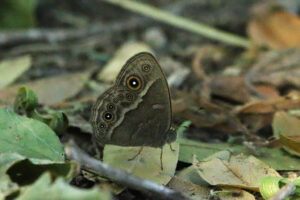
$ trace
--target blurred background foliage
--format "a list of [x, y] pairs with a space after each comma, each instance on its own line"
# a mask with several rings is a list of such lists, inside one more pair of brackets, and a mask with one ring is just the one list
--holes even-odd
[[8, 0], [3, 0], [1, 1], [0, 2], [0, 28], [2, 29], [23, 28], [28, 28], [33, 27], [36, 25], [35, 12], [36, 7], [38, 3], [38, 0], [12, 0], [14, 1]]

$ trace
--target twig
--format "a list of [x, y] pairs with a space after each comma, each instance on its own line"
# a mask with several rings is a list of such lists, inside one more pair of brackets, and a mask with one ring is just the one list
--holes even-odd
[[101, 34], [106, 33], [118, 32], [132, 29], [144, 24], [143, 20], [135, 19], [131, 19], [125, 21], [113, 23], [109, 25], [94, 24], [88, 27], [80, 29], [33, 29], [18, 31], [0, 31], [0, 47], [5, 46], [22, 44], [29, 43], [36, 43], [40, 42], [55, 43], [66, 41], [74, 40], [82, 38]]
[[296, 188], [296, 186], [292, 183], [288, 183], [283, 187], [271, 198], [268, 200], [283, 200], [293, 194]]
[[189, 19], [183, 18], [185, 17], [176, 16], [170, 13], [156, 8], [148, 5], [136, 2], [129, 0], [103, 0], [109, 3], [117, 5], [127, 9], [144, 15], [160, 21], [191, 32], [213, 39], [227, 43], [233, 45], [241, 47], [248, 48], [251, 46], [251, 42], [245, 38], [222, 31], [194, 21]]
[[160, 199], [173, 200], [188, 200], [188, 198], [184, 196], [180, 193], [172, 190], [163, 186], [150, 181], [139, 178], [130, 174], [126, 172], [112, 167], [100, 161], [90, 157], [76, 146], [74, 142], [71, 141], [65, 148], [65, 151], [68, 157], [79, 162], [82, 168], [86, 170], [91, 171], [99, 175], [107, 178], [120, 184], [141, 192], [151, 194], [155, 196]]

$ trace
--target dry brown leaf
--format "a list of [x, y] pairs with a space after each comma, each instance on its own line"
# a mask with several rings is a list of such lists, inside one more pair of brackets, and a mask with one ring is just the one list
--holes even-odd
[[253, 42], [259, 45], [267, 46], [273, 48], [284, 48], [295, 47], [300, 46], [300, 18], [286, 11], [274, 2], [268, 3], [257, 4], [253, 9], [253, 17], [248, 25], [248, 33]]
[[211, 93], [214, 95], [222, 97], [231, 101], [242, 103], [248, 102], [251, 98], [250, 91], [246, 84], [243, 76], [230, 76], [218, 75], [220, 76], [215, 76], [211, 79], [210, 84]]
[[286, 112], [280, 111], [281, 112], [276, 112], [275, 116], [274, 114], [273, 124], [272, 122], [273, 132], [275, 136], [275, 137], [279, 138], [280, 134], [282, 134], [286, 136], [294, 136], [299, 135], [300, 137], [300, 119], [291, 115], [287, 114]]
[[224, 122], [228, 119], [224, 111], [222, 113], [222, 110], [215, 105], [202, 102], [205, 101], [198, 96], [193, 94], [189, 94], [181, 91], [176, 90], [172, 90], [171, 95], [172, 93], [172, 108], [174, 115], [177, 115], [192, 121], [194, 125], [200, 128], [201, 127], [211, 127]]
[[277, 88], [285, 88], [287, 89], [300, 88], [300, 49], [290, 49], [286, 50], [278, 50], [270, 51], [261, 55], [256, 63], [250, 70], [246, 75], [246, 79], [249, 84], [262, 84], [274, 86]]
[[296, 155], [300, 156], [300, 119], [291, 115], [290, 115], [285, 112], [277, 112], [274, 117], [272, 126], [274, 135], [277, 139], [278, 137], [280, 141], [284, 146], [283, 146], [285, 150], [294, 155]]
[[300, 93], [296, 94], [290, 94], [286, 96], [268, 100], [263, 100], [259, 101], [251, 102], [237, 109], [236, 112], [238, 115], [243, 114], [257, 114], [255, 115], [262, 114], [272, 114], [278, 111], [283, 110], [300, 109]]
[[[224, 59], [228, 58], [227, 57], [227, 54], [225, 50], [220, 47], [213, 45], [208, 45], [201, 47], [195, 54], [192, 65], [193, 70], [198, 78], [202, 80], [206, 78], [206, 71], [212, 71], [216, 69], [209, 69], [210, 65], [206, 65], [206, 64], [211, 63], [220, 63], [218, 64], [224, 63]], [[207, 70], [204, 68], [208, 68]]]
[[226, 187], [221, 187], [222, 190], [217, 193], [217, 196], [222, 200], [255, 200], [255, 196], [246, 191], [241, 189]]
[[83, 72], [75, 73], [64, 75], [41, 79], [34, 81], [22, 84], [17, 84], [2, 90], [0, 90], [0, 100], [1, 98], [0, 105], [8, 105], [12, 104], [17, 93], [19, 88], [23, 86], [29, 87], [31, 89], [37, 94], [40, 103], [49, 105], [59, 103], [65, 100], [74, 96], [81, 90], [91, 74], [91, 70]]
[[[250, 193], [240, 189], [232, 188], [221, 188], [221, 190], [215, 191], [212, 192], [211, 188], [207, 187], [203, 187], [190, 182], [180, 178], [176, 176], [171, 179], [171, 180], [168, 185], [171, 189], [181, 192], [186, 195], [193, 200], [208, 199], [214, 199], [214, 196], [215, 197], [220, 200], [255, 200], [255, 197], [251, 194]], [[215, 193], [213, 198], [212, 193]]]
[[248, 103], [238, 108], [234, 111], [241, 121], [254, 132], [255, 132], [263, 127], [272, 123], [273, 115], [276, 112], [282, 110], [288, 110], [300, 108], [300, 94], [295, 94], [291, 93], [291, 94], [284, 97], [281, 97], [268, 100], [262, 100]]
[[208, 199], [210, 194], [210, 190], [208, 187], [204, 187], [197, 185], [185, 180], [178, 177], [174, 176], [168, 184], [168, 187], [174, 190], [182, 193], [189, 197], [193, 200], [206, 199]]
[[268, 85], [264, 85], [260, 84], [262, 85], [256, 84], [258, 85], [255, 85], [256, 90], [257, 90], [261, 93], [268, 97], [269, 98], [279, 98], [280, 96], [279, 92], [274, 86]]
[[232, 156], [227, 160], [222, 159], [218, 158], [213, 158], [207, 161], [199, 161], [195, 158], [193, 165], [198, 169], [199, 175], [211, 185], [226, 186], [234, 187], [243, 188], [255, 191], [259, 191], [259, 187], [261, 179], [267, 176], [280, 176], [275, 170], [271, 168], [267, 165], [253, 156], [245, 156], [241, 153], [240, 155]]
[[288, 136], [280, 135], [280, 142], [284, 145], [284, 149], [290, 153], [292, 154], [300, 157], [300, 137], [299, 135], [295, 136]]
[[199, 128], [213, 128], [213, 129], [221, 132], [232, 133], [242, 132], [246, 134], [244, 128], [237, 118], [231, 112], [229, 109], [210, 102], [205, 99], [193, 94], [189, 94], [181, 91], [175, 90], [171, 90], [172, 98], [172, 106], [173, 114], [181, 117], [188, 120], [192, 121], [193, 125]]

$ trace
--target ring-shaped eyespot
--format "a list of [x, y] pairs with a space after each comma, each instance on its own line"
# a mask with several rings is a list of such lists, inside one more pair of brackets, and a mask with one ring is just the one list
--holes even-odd
[[110, 103], [107, 105], [107, 110], [113, 111], [114, 109], [115, 111], [115, 105]]
[[100, 129], [102, 129], [106, 128], [106, 124], [102, 123], [100, 123], [99, 126]]
[[146, 72], [149, 72], [151, 70], [151, 66], [148, 64], [143, 64], [142, 66], [142, 70]]
[[135, 97], [134, 94], [130, 93], [127, 93], [126, 95], [126, 99], [131, 102], [132, 101], [133, 101]]
[[109, 112], [105, 112], [103, 115], [103, 119], [108, 122], [112, 121], [114, 117], [113, 118], [113, 114]]
[[127, 88], [128, 87], [130, 90], [134, 90], [135, 91], [140, 89], [142, 84], [141, 81], [142, 80], [138, 77], [134, 75], [130, 76], [129, 76], [126, 81]]

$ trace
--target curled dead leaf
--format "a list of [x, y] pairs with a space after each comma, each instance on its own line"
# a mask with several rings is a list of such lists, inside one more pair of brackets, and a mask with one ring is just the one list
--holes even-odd
[[300, 46], [300, 18], [285, 10], [274, 2], [268, 2], [266, 3], [261, 3], [257, 5], [252, 9], [253, 17], [250, 21], [248, 25], [248, 33], [252, 41], [256, 44], [278, 49], [281, 48], [297, 47]]
[[199, 175], [205, 180], [212, 185], [230, 186], [231, 187], [243, 188], [255, 191], [259, 191], [259, 187], [261, 179], [268, 176], [280, 176], [275, 170], [271, 168], [267, 165], [253, 156], [245, 156], [241, 153], [240, 155], [232, 156], [227, 160], [218, 158], [213, 158], [207, 161], [199, 161], [195, 158], [193, 164], [198, 170]]

